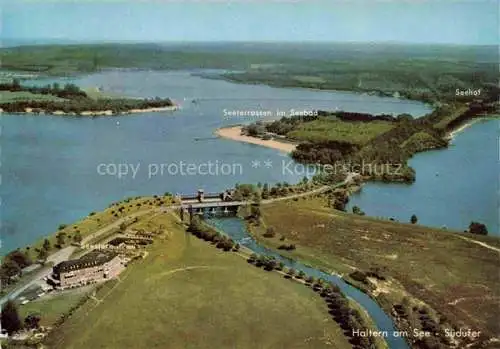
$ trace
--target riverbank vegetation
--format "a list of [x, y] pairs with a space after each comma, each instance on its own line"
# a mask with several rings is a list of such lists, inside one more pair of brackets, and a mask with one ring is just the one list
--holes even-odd
[[4, 112], [13, 113], [18, 113], [31, 112], [37, 114], [42, 113], [55, 114], [59, 113], [81, 115], [96, 113], [118, 114], [133, 111], [146, 111], [149, 109], [173, 107], [174, 105], [170, 99], [155, 98], [151, 99], [103, 98], [94, 98], [87, 95], [87, 93], [74, 84], [67, 84], [61, 87], [56, 83], [49, 85], [40, 87], [34, 86], [23, 86], [18, 79], [13, 79], [12, 83], [4, 83], [0, 84], [0, 107]]
[[329, 313], [334, 321], [344, 330], [344, 334], [349, 338], [349, 342], [357, 349], [367, 349], [376, 347], [374, 337], [368, 336], [355, 335], [355, 333], [367, 333], [372, 329], [366, 327], [366, 321], [359, 310], [351, 306], [346, 296], [340, 291], [339, 287], [322, 279], [315, 279], [314, 277], [308, 276], [302, 271], [297, 272], [292, 268], [285, 268], [283, 263], [277, 261], [274, 257], [252, 254], [247, 261], [251, 264], [268, 271], [276, 270], [285, 276], [285, 278], [293, 280], [310, 287], [324, 299], [329, 309]]
[[[395, 320], [399, 329], [412, 333], [415, 328], [439, 334], [426, 338], [410, 338], [415, 346], [421, 348], [446, 348], [452, 346], [464, 347], [470, 343], [473, 348], [487, 347], [491, 338], [497, 337], [500, 332], [495, 309], [499, 306], [499, 284], [496, 272], [500, 266], [497, 253], [498, 239], [484, 236], [473, 236], [479, 243], [494, 246], [490, 248], [471, 242], [471, 236], [424, 227], [409, 223], [403, 224], [356, 215], [351, 215], [325, 207], [326, 201], [322, 198], [274, 203], [261, 207], [261, 219], [259, 224], [250, 224], [250, 229], [258, 241], [274, 249], [284, 243], [297, 245], [295, 250], [280, 252], [285, 255], [327, 270], [342, 273], [347, 281], [371, 295]], [[445, 336], [445, 329], [451, 330], [468, 329], [482, 332], [478, 338]], [[275, 237], [263, 237], [271, 226], [275, 232]]]
[[148, 254], [143, 262], [129, 266], [117, 282], [100, 290], [61, 324], [49, 337], [44, 344], [51, 348], [77, 349], [101, 346], [127, 348], [176, 347], [223, 348], [233, 347], [246, 348], [266, 347], [313, 348], [351, 348], [340, 327], [332, 321], [325, 321], [328, 316], [328, 309], [320, 297], [314, 297], [313, 291], [298, 284], [287, 282], [276, 273], [265, 273], [249, 266], [242, 258], [235, 254], [221, 251], [186, 233], [183, 227], [169, 213], [155, 216], [156, 221], [164, 225], [167, 232], [164, 239], [158, 240], [148, 248]]
[[227, 252], [230, 251], [239, 251], [239, 244], [235, 243], [232, 239], [220, 233], [205, 223], [203, 221], [200, 217], [194, 216], [188, 228], [188, 231], [197, 237], [206, 241], [210, 242], [217, 247]]
[[[278, 262], [274, 257], [252, 254], [248, 256], [247, 262], [266, 271], [276, 271], [283, 275], [287, 279], [293, 279], [293, 280], [310, 287], [324, 299], [329, 309], [329, 313], [333, 320], [340, 326], [348, 340], [356, 349], [367, 349], [374, 348], [376, 342], [370, 337], [366, 337], [359, 335], [355, 335], [358, 331], [362, 333], [372, 329], [366, 326], [366, 320], [357, 309], [351, 306], [349, 301], [336, 285], [327, 283], [325, 280], [320, 279], [316, 280], [312, 277], [308, 277], [303, 271], [297, 273], [292, 269], [286, 269], [283, 262]], [[198, 216], [194, 216], [189, 224], [188, 231], [197, 237], [206, 241], [210, 242], [218, 248], [228, 251], [238, 252], [240, 248], [239, 244], [235, 244], [233, 240], [206, 223]], [[256, 215], [255, 210], [250, 210], [252, 213], [251, 218], [255, 220], [260, 218], [260, 213]], [[376, 348], [383, 348], [382, 343], [377, 343]], [[269, 234], [268, 230], [265, 234]]]

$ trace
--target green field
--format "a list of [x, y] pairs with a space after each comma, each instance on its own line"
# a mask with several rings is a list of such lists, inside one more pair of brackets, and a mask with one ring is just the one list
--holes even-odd
[[20, 314], [23, 318], [32, 313], [37, 313], [41, 315], [40, 325], [45, 326], [53, 326], [55, 322], [59, 319], [61, 315], [66, 313], [73, 307], [77, 305], [80, 300], [84, 297], [86, 292], [89, 292], [88, 288], [83, 288], [81, 289], [65, 291], [64, 293], [55, 293], [46, 295], [42, 298], [20, 306]]
[[330, 317], [325, 302], [310, 289], [299, 284], [285, 279], [276, 273], [267, 272], [251, 266], [242, 258], [234, 253], [221, 251], [205, 242], [185, 233], [184, 228], [165, 216], [157, 216], [157, 223], [161, 222], [169, 233], [164, 240], [155, 242], [145, 260], [132, 265], [121, 275], [119, 282], [111, 283], [97, 292], [96, 297], [100, 302], [91, 301], [83, 306], [66, 322], [51, 335], [47, 343], [49, 348], [77, 349], [82, 348], [132, 348], [136, 349], [167, 348], [175, 349], [204, 348], [351, 348], [339, 327]]
[[[497, 319], [500, 294], [500, 283], [498, 277], [500, 262], [498, 255], [498, 238], [448, 232], [410, 224], [397, 223], [349, 214], [327, 208], [319, 198], [294, 202], [283, 202], [262, 206], [263, 226], [251, 228], [259, 241], [274, 248], [284, 243], [295, 243], [297, 250], [285, 254], [331, 271], [336, 271], [347, 275], [355, 270], [367, 271], [378, 267], [388, 279], [383, 282], [374, 280], [372, 287], [366, 287], [389, 312], [393, 304], [404, 302], [404, 297], [414, 304], [425, 304], [437, 314], [450, 320], [456, 326], [481, 330], [486, 337], [498, 336], [500, 332]], [[277, 233], [275, 238], [265, 238], [261, 235], [269, 227], [273, 227]], [[463, 239], [462, 237], [486, 243], [493, 248], [488, 248]]]
[[0, 103], [6, 103], [20, 101], [53, 101], [60, 102], [65, 101], [64, 99], [51, 95], [35, 94], [28, 92], [21, 91], [17, 92], [5, 91], [0, 91]]
[[94, 100], [105, 99], [124, 98], [126, 97], [116, 94], [102, 91], [98, 89], [100, 88], [94, 87], [89, 87], [87, 88], [82, 88], [82, 90], [86, 93], [88, 97], [94, 99]]
[[391, 122], [379, 121], [375, 121], [367, 123], [348, 122], [339, 120], [334, 120], [320, 119], [299, 124], [296, 129], [288, 133], [287, 137], [295, 140], [316, 142], [327, 141], [340, 141], [353, 143], [363, 145], [375, 137], [395, 127]]

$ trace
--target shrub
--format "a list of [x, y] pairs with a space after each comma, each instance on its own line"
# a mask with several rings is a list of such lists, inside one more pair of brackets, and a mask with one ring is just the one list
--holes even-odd
[[481, 235], [487, 235], [488, 233], [486, 225], [481, 223], [472, 221], [469, 226], [469, 233]]
[[287, 245], [288, 244], [284, 244], [279, 246], [278, 245], [278, 249], [283, 250], [288, 250], [286, 251], [295, 250], [296, 248], [295, 244], [291, 244]]
[[253, 264], [254, 263], [255, 263], [258, 257], [257, 254], [253, 253], [252, 253], [247, 260], [248, 262]]
[[269, 227], [263, 235], [263, 236], [267, 238], [271, 238], [275, 236], [276, 235], [275, 230], [273, 227]]
[[367, 282], [367, 275], [364, 273], [358, 270], [355, 271], [349, 274], [350, 277], [355, 280], [360, 282], [365, 283]]

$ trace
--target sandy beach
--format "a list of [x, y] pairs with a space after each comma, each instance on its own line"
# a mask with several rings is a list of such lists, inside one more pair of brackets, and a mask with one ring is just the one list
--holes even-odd
[[468, 121], [467, 122], [456, 129], [448, 133], [446, 137], [449, 141], [453, 140], [455, 136], [478, 121], [482, 119], [480, 118], [475, 118]]
[[220, 137], [242, 142], [254, 144], [271, 148], [285, 152], [289, 153], [296, 149], [294, 148], [298, 145], [290, 143], [274, 140], [265, 140], [258, 138], [242, 135], [241, 134], [242, 126], [231, 126], [233, 127], [221, 128], [216, 131], [216, 134]]

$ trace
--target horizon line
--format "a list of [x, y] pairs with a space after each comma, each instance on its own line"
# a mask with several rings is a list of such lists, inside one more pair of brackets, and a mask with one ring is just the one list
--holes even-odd
[[[325, 40], [236, 40], [155, 40], [133, 39], [75, 39], [47, 37], [19, 38], [15, 37], [7, 38], [3, 37], [0, 41], [0, 47], [4, 47], [2, 44], [7, 41], [62, 41], [61, 45], [72, 43], [78, 44], [107, 43], [140, 44], [208, 44], [289, 44], [359, 44], [372, 45], [381, 44], [404, 45], [430, 45], [453, 46], [497, 46], [497, 43], [466, 43], [444, 42], [431, 42], [409, 41], [386, 40], [368, 41], [357, 41]], [[49, 43], [41, 43], [38, 45], [46, 45]], [[21, 44], [17, 46], [23, 46]]]

